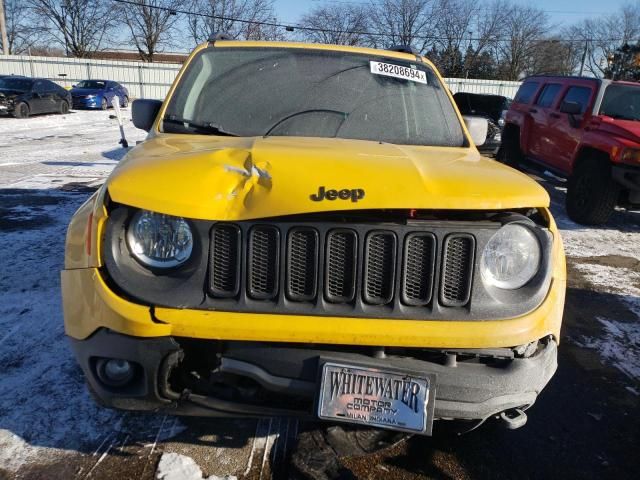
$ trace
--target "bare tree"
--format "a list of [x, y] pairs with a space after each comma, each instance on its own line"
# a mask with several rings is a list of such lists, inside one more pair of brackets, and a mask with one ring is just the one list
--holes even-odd
[[300, 25], [315, 30], [302, 30], [301, 35], [303, 39], [311, 42], [344, 45], [363, 45], [367, 43], [366, 31], [368, 27], [367, 20], [367, 12], [363, 6], [352, 4], [327, 4], [313, 9], [302, 17]]
[[436, 20], [433, 30], [435, 37], [433, 41], [436, 49], [439, 53], [437, 66], [447, 76], [462, 76], [464, 69], [462, 51], [471, 48], [472, 40], [472, 27], [479, 12], [478, 3], [473, 0], [437, 0], [434, 10], [434, 16]]
[[376, 34], [369, 39], [373, 47], [388, 47], [399, 44], [404, 45], [411, 45], [423, 52], [433, 45], [434, 36], [433, 31], [435, 20], [433, 13], [434, 0], [382, 0], [378, 2], [372, 2], [369, 10], [371, 30]]
[[92, 0], [26, 0], [36, 18], [39, 28], [47, 34], [55, 42], [63, 46], [67, 54], [77, 57], [86, 57], [101, 47], [107, 32], [113, 25], [113, 17], [111, 11], [111, 3]]
[[517, 80], [526, 74], [537, 43], [543, 40], [550, 30], [549, 18], [545, 12], [537, 8], [529, 6], [523, 6], [512, 4], [509, 9], [509, 13], [505, 24], [504, 39], [499, 43], [498, 50], [501, 75], [506, 80]]
[[629, 43], [640, 37], [640, 2], [637, 1], [624, 6], [617, 12], [610, 15], [592, 19], [588, 19], [568, 29], [566, 35], [575, 40], [587, 54], [585, 63], [586, 69], [594, 75], [599, 77], [603, 76], [607, 67], [607, 62], [613, 55], [617, 48], [624, 44]]
[[39, 37], [39, 33], [33, 23], [33, 19], [30, 10], [23, 0], [4, 0], [4, 10], [6, 23], [7, 37], [7, 41], [9, 54], [20, 54], [25, 52], [36, 43]]
[[578, 66], [581, 47], [570, 41], [564, 41], [554, 36], [552, 36], [534, 43], [529, 61], [526, 69], [526, 73], [531, 75], [538, 74], [565, 75], [572, 75]]
[[130, 2], [121, 4], [119, 10], [122, 14], [129, 31], [129, 37], [139, 53], [142, 61], [153, 62], [154, 55], [170, 44], [174, 33], [174, 28], [178, 21], [179, 17], [176, 11], [184, 8], [184, 0], [131, 0]]
[[276, 40], [283, 39], [283, 35], [275, 25], [264, 25], [264, 23], [274, 24], [276, 21], [273, 4], [273, 0], [190, 0], [190, 10], [203, 15], [189, 15], [187, 19], [187, 25], [192, 38], [196, 44], [206, 41], [212, 33], [223, 32], [236, 39], [255, 40]]

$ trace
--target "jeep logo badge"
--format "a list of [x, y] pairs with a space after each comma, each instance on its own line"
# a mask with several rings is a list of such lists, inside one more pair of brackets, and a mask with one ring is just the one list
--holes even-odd
[[319, 202], [325, 199], [332, 201], [337, 199], [346, 200], [351, 199], [352, 202], [356, 202], [362, 199], [365, 195], [365, 191], [362, 189], [349, 189], [333, 190], [335, 189], [325, 190], [325, 186], [320, 186], [318, 192], [315, 194], [311, 194], [310, 197], [311, 201]]

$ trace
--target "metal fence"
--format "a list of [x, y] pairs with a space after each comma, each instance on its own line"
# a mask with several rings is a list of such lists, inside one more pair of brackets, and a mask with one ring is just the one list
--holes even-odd
[[[84, 79], [107, 79], [117, 81], [126, 86], [132, 98], [152, 98], [163, 99], [181, 67], [177, 64], [101, 60], [55, 57], [0, 55], [0, 74], [11, 74], [47, 78], [56, 82], [67, 88]], [[513, 98], [521, 82], [469, 79], [446, 78], [445, 81], [453, 93], [460, 91], [501, 95]]]
[[133, 98], [164, 98], [181, 66], [177, 64], [118, 61], [52, 57], [0, 55], [0, 74], [11, 74], [47, 78], [65, 87], [69, 87], [83, 79], [107, 79], [117, 81], [126, 86]]

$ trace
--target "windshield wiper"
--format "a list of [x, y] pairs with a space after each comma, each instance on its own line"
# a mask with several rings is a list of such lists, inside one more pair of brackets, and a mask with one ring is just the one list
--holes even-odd
[[191, 120], [178, 117], [172, 115], [163, 117], [163, 122], [182, 126], [188, 129], [194, 130], [195, 132], [229, 136], [238, 136], [238, 134], [224, 130], [221, 126], [211, 123], [198, 123]]

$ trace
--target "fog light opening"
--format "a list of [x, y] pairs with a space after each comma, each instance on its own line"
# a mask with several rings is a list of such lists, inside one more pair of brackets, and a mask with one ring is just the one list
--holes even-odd
[[129, 361], [122, 359], [114, 359], [102, 358], [97, 361], [96, 368], [97, 374], [101, 382], [112, 387], [122, 387], [129, 383], [134, 378], [134, 365]]

